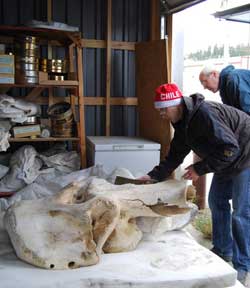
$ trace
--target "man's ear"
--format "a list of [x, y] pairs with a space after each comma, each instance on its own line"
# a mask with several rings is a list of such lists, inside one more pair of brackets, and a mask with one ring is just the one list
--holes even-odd
[[216, 77], [216, 71], [212, 71], [211, 73], [213, 77]]
[[214, 71], [212, 72], [214, 77], [216, 78], [219, 77], [219, 72], [218, 71]]

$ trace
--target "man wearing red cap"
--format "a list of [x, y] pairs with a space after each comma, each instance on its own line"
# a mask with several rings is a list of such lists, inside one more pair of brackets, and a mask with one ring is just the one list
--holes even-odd
[[[175, 130], [174, 136], [171, 142], [169, 153], [162, 162], [146, 175], [142, 179], [154, 179], [160, 181], [167, 179], [171, 174], [183, 161], [186, 155], [192, 150], [200, 157], [200, 161], [186, 168], [187, 172], [183, 175], [183, 179], [197, 180], [199, 176], [212, 172], [214, 175], [209, 194], [209, 206], [212, 212], [213, 240], [213, 247], [212, 251], [227, 261], [232, 260], [234, 267], [238, 272], [238, 278], [246, 287], [250, 287], [250, 131], [250, 117], [245, 113], [233, 107], [217, 103], [205, 101], [203, 96], [199, 94], [194, 94], [189, 97], [183, 97], [181, 92], [175, 84], [164, 84], [156, 89], [155, 102], [155, 108], [159, 110], [160, 114], [171, 122]], [[232, 213], [229, 199], [232, 199], [233, 209]]]

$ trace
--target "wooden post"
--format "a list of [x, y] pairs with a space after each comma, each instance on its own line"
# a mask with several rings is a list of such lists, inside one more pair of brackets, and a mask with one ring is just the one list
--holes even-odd
[[111, 87], [111, 40], [112, 20], [112, 1], [110, 0], [108, 0], [108, 4], [107, 21], [107, 37], [106, 56], [106, 136], [110, 136], [110, 107]]
[[[196, 203], [199, 209], [205, 209], [206, 201], [206, 175], [202, 175], [204, 176], [200, 176], [196, 182], [193, 182], [193, 184], [196, 188]], [[201, 160], [196, 154], [193, 154], [193, 163], [195, 163]]]
[[[75, 45], [73, 42], [70, 46], [69, 44], [68, 52], [69, 66], [69, 70], [70, 74], [76, 74], [74, 70], [74, 51]], [[73, 94], [71, 90], [70, 92], [70, 100], [72, 111], [73, 111], [74, 119], [76, 119], [76, 103], [75, 90]], [[78, 95], [77, 95], [78, 97], [80, 96]], [[74, 80], [76, 80], [75, 78]], [[79, 82], [79, 79], [78, 80]]]
[[83, 80], [84, 82], [83, 75], [83, 56], [82, 47], [77, 47], [77, 57], [78, 83], [79, 81], [78, 89], [79, 109], [79, 127], [78, 135], [80, 135], [80, 142], [81, 162], [81, 167], [84, 168], [86, 167], [86, 150], [85, 129], [85, 119], [84, 92], [84, 88], [83, 90], [84, 85]]
[[160, 38], [160, 0], [151, 0], [151, 23], [150, 36], [150, 40], [159, 40]]
[[172, 14], [167, 16], [167, 27], [168, 45], [168, 68], [169, 66], [168, 73], [168, 82], [172, 82], [172, 38], [173, 32], [172, 34], [173, 24], [172, 26], [173, 20], [173, 16]]

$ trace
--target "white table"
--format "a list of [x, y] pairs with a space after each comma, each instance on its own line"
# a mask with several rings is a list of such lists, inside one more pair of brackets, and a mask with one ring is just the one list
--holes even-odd
[[131, 252], [111, 254], [105, 254], [101, 256], [101, 261], [96, 265], [72, 270], [56, 271], [41, 269], [30, 265], [23, 262], [16, 257], [8, 239], [7, 234], [4, 230], [0, 230], [0, 288], [7, 288], [94, 288], [125, 288], [129, 287], [144, 288], [174, 288], [209, 287], [214, 288], [223, 287], [231, 287], [238, 288], [243, 287], [240, 283], [236, 283], [236, 271], [228, 264], [205, 248], [199, 245], [187, 232], [181, 231], [169, 232], [162, 236], [156, 241], [142, 241], [136, 250]]

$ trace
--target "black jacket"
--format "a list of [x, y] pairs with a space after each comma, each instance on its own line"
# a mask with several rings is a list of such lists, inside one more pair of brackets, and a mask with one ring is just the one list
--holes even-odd
[[204, 101], [204, 97], [199, 94], [195, 94], [188, 97], [184, 97], [184, 103], [183, 118], [176, 123], [172, 124], [175, 130], [174, 136], [171, 143], [169, 152], [165, 159], [148, 174], [153, 178], [159, 181], [166, 179], [183, 161], [186, 156], [192, 149], [202, 160], [194, 164], [194, 168], [198, 175], [202, 175], [211, 172], [221, 175], [226, 176], [234, 175], [245, 168], [250, 167], [250, 117], [245, 113], [233, 107], [214, 102]]

